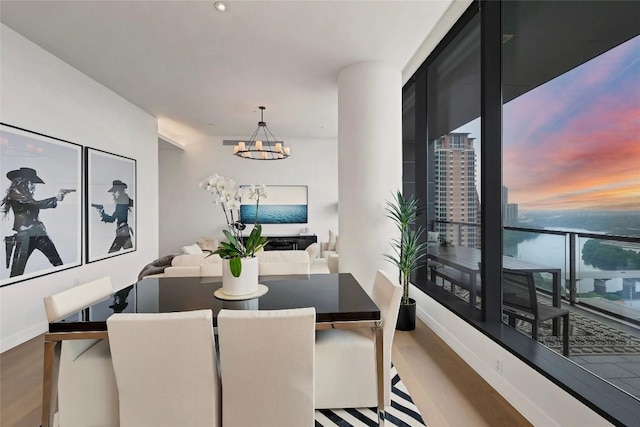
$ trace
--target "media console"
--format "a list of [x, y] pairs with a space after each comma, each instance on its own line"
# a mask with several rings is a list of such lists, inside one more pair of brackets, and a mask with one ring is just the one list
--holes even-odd
[[[264, 235], [268, 242], [264, 249], [265, 250], [303, 250], [312, 244], [317, 242], [317, 235]], [[243, 236], [245, 243], [249, 236]]]

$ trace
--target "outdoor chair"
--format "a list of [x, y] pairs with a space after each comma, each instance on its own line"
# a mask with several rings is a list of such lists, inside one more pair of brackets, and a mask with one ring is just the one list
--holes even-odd
[[531, 323], [532, 333], [532, 338], [537, 341], [538, 339], [538, 330], [540, 322], [560, 318], [562, 318], [563, 328], [563, 356], [569, 356], [569, 311], [565, 309], [550, 306], [538, 303], [537, 298], [537, 293], [534, 280], [533, 273], [529, 271], [503, 269], [503, 313], [508, 316], [509, 326], [515, 327], [515, 320], [517, 319]]

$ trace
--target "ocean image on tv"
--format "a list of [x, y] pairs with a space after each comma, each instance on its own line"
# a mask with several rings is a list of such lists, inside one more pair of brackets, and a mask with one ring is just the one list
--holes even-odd
[[[308, 222], [308, 205], [260, 205], [258, 211], [259, 216], [257, 221], [261, 224], [279, 224], [304, 223]], [[256, 207], [254, 203], [249, 205], [241, 205], [240, 210], [240, 222], [247, 224], [251, 224], [255, 223], [255, 219]]]

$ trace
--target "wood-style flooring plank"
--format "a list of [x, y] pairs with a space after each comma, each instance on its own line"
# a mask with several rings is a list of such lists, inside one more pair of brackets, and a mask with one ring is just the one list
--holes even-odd
[[[402, 379], [429, 427], [494, 426], [524, 427], [531, 425], [480, 377], [432, 331], [418, 320], [416, 330], [409, 332], [395, 331], [392, 359]], [[0, 354], [0, 427], [36, 427], [40, 426], [44, 342], [42, 335]]]
[[0, 427], [40, 427], [41, 415], [44, 335], [41, 335], [9, 350], [0, 355]]
[[427, 426], [431, 427], [442, 426], [456, 427], [461, 426], [488, 427], [498, 426], [521, 427], [532, 425], [457, 355], [451, 348], [423, 323], [417, 319], [416, 330], [409, 332], [396, 331], [393, 346], [392, 359], [402, 379], [422, 414]]

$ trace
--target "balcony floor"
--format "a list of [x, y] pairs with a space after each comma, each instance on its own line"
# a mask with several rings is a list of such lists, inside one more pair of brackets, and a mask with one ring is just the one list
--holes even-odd
[[[640, 400], [640, 326], [625, 322], [616, 318], [607, 316], [582, 305], [571, 306], [563, 300], [562, 307], [571, 311], [570, 354], [569, 359], [629, 394]], [[558, 353], [562, 354], [562, 337], [553, 337], [549, 323], [539, 328], [539, 341]], [[456, 287], [455, 295], [468, 302], [468, 291]], [[522, 332], [530, 336], [530, 324], [522, 322], [517, 325]], [[541, 293], [537, 296], [541, 303], [551, 304], [551, 298]], [[450, 290], [449, 284], [445, 283], [443, 288]], [[480, 308], [481, 302], [478, 298], [476, 305]]]

